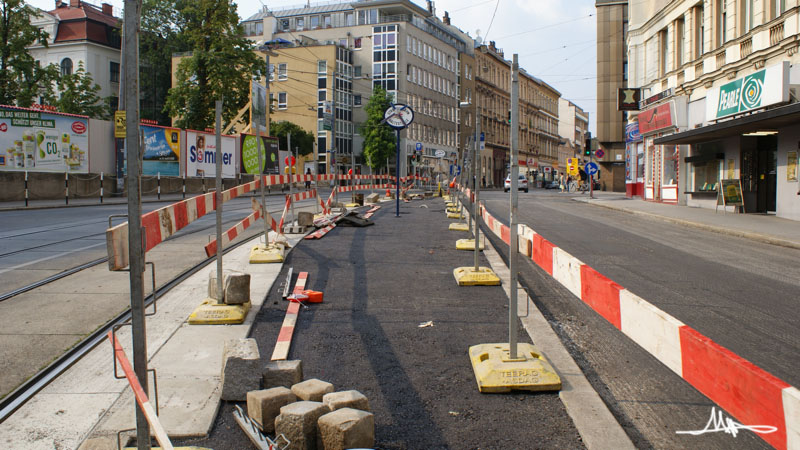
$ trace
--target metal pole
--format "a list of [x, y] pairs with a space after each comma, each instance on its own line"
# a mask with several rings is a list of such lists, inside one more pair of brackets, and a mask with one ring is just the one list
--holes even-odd
[[264, 173], [263, 159], [261, 151], [261, 146], [262, 142], [260, 134], [260, 124], [257, 118], [253, 121], [255, 126], [257, 143], [257, 152], [258, 156], [260, 188], [261, 204], [263, 209], [262, 213], [264, 225], [264, 239], [265, 247], [269, 244], [268, 234], [268, 225], [266, 217], [267, 207], [265, 199], [264, 186], [266, 183]]
[[519, 138], [518, 133], [519, 123], [518, 119], [519, 97], [518, 54], [513, 54], [512, 64], [511, 107], [511, 177], [510, 216], [509, 220], [510, 234], [509, 266], [510, 274], [509, 323], [509, 359], [517, 359], [517, 306], [518, 302], [517, 293], [517, 285], [518, 275], [517, 271], [518, 241], [517, 211], [518, 207], [518, 177], [519, 173], [518, 158], [518, 152]]
[[68, 205], [69, 203], [69, 193], [68, 176], [68, 172], [65, 172], [65, 204]]
[[291, 198], [293, 195], [293, 165], [291, 164], [292, 160], [291, 141], [291, 134], [289, 131], [287, 134], [287, 150], [289, 155], [287, 159], [289, 163], [288, 167], [289, 181], [289, 190], [291, 209], [292, 223], [295, 217], [293, 199]]
[[25, 207], [29, 206], [29, 202], [28, 183], [28, 172], [26, 169], [24, 179], [25, 203]]
[[480, 111], [477, 105], [478, 99], [476, 95], [476, 129], [475, 150], [475, 167], [474, 172], [475, 176], [473, 181], [475, 189], [475, 200], [473, 206], [474, 238], [475, 239], [474, 258], [474, 271], [478, 273], [479, 267], [479, 223], [478, 219], [480, 183], [480, 148], [481, 142]]
[[400, 129], [397, 129], [396, 132], [396, 186], [396, 217], [400, 217], [399, 211], [399, 207], [400, 179], [400, 175], [399, 171], [400, 165]]
[[102, 171], [101, 170], [100, 177], [100, 202], [102, 205], [103, 201], [104, 192], [103, 187], [104, 175]]
[[223, 101], [218, 99], [215, 103], [215, 137], [216, 153], [215, 157], [216, 173], [216, 189], [215, 193], [216, 201], [216, 228], [217, 250], [216, 258], [217, 280], [217, 303], [220, 304], [224, 303], [223, 294], [223, 266], [222, 231], [223, 200], [222, 195], [223, 188], [222, 183], [221, 119]]
[[[125, 79], [126, 130], [127, 174], [127, 186], [129, 229], [128, 233], [130, 268], [131, 317], [134, 369], [139, 382], [145, 392], [149, 392], [148, 383], [148, 367], [143, 279], [144, 265], [143, 233], [141, 223], [142, 208], [141, 203], [141, 146], [139, 126], [139, 45], [138, 40], [140, 21], [140, 10], [141, 4], [139, 0], [124, 0], [124, 30], [125, 52], [123, 56]], [[149, 425], [141, 408], [136, 405], [137, 444], [138, 450], [147, 450], [151, 449]]]

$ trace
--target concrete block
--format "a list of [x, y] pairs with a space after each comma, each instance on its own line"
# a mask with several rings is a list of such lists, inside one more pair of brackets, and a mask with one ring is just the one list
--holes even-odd
[[233, 272], [225, 277], [224, 303], [231, 305], [243, 304], [250, 301], [250, 282], [251, 278], [250, 274], [241, 273], [237, 272]]
[[326, 406], [319, 402], [303, 401], [300, 401], [283, 406], [280, 410], [280, 414], [275, 418], [275, 436], [283, 434], [291, 443], [287, 448], [290, 450], [317, 450], [317, 423], [319, 418], [330, 411]]
[[379, 200], [380, 195], [376, 193], [372, 193], [372, 194], [367, 195], [365, 199], [366, 199], [366, 203], [377, 203]]
[[264, 367], [262, 373], [262, 384], [265, 389], [282, 386], [288, 388], [302, 381], [303, 379], [302, 364], [301, 360], [288, 360], [284, 361], [269, 361]]
[[318, 448], [326, 450], [340, 450], [356, 448], [372, 448], [374, 444], [374, 418], [371, 413], [349, 408], [343, 408], [320, 417], [318, 421]]
[[294, 385], [291, 388], [292, 391], [300, 400], [317, 402], [321, 402], [324, 395], [333, 392], [334, 388], [333, 384], [317, 379], [309, 379]]
[[[235, 272], [223, 271], [223, 289], [224, 303], [233, 305], [246, 303], [250, 301], [250, 275], [239, 272]], [[208, 289], [208, 297], [217, 301], [217, 276], [216, 271], [209, 272]]]
[[355, 390], [350, 390], [348, 391], [336, 392], [328, 393], [323, 396], [322, 401], [332, 411], [344, 408], [350, 408], [370, 412], [369, 400], [361, 393]]
[[307, 227], [313, 225], [313, 217], [314, 217], [313, 213], [307, 212], [297, 212], [297, 222], [300, 227]]
[[222, 388], [221, 399], [228, 401], [244, 401], [248, 391], [259, 389], [260, 357], [255, 339], [248, 338], [228, 340], [224, 343], [221, 377], [222, 381]]
[[[115, 437], [107, 436], [102, 437], [97, 437], [89, 438], [82, 442], [78, 449], [79, 450], [118, 450], [117, 442]], [[123, 444], [127, 441], [123, 438]]]
[[246, 395], [248, 416], [261, 426], [264, 433], [272, 433], [275, 429], [275, 419], [280, 413], [281, 408], [297, 400], [295, 395], [287, 387], [278, 387], [269, 389], [249, 391]]

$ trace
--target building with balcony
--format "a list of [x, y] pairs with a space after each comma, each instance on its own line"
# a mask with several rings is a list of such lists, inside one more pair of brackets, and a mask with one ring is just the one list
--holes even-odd
[[[475, 55], [476, 63], [476, 103], [481, 122], [481, 131], [485, 137], [485, 147], [481, 154], [481, 179], [485, 179], [487, 186], [501, 187], [509, 169], [511, 137], [510, 130], [510, 116], [511, 62], [505, 59], [503, 51], [496, 46], [494, 41], [476, 47]], [[528, 169], [550, 179], [559, 170], [558, 157], [558, 144], [561, 139], [558, 134], [558, 105], [560, 93], [548, 84], [520, 69], [519, 88], [519, 146], [519, 157], [520, 165], [524, 161]]]
[[637, 124], [642, 140], [629, 145], [626, 154], [627, 184], [639, 184], [645, 199], [691, 206], [776, 214], [781, 217], [800, 220], [800, 185], [797, 166], [800, 112], [796, 84], [800, 84], [800, 67], [798, 23], [800, 9], [796, 0], [718, 0], [661, 2], [653, 0], [630, 4], [630, 29], [628, 39], [628, 85], [642, 88], [640, 111], [629, 119]]
[[[457, 126], [459, 53], [465, 52], [471, 44], [436, 17], [432, 2], [424, 9], [407, 0], [369, 0], [276, 10], [263, 10], [242, 22], [247, 37], [259, 44], [266, 42], [285, 41], [301, 50], [295, 55], [297, 63], [286, 60], [286, 76], [290, 77], [302, 61], [313, 61], [315, 56], [303, 49], [310, 46], [335, 44], [352, 52], [352, 77], [346, 83], [352, 83], [352, 113], [336, 110], [336, 115], [350, 114], [355, 125], [352, 130], [338, 130], [334, 148], [337, 165], [354, 157], [357, 165], [361, 164], [363, 140], [359, 130], [366, 119], [365, 105], [370, 97], [374, 86], [381, 86], [393, 96], [396, 102], [411, 105], [416, 117], [409, 128], [401, 133], [401, 174], [408, 173], [410, 156], [418, 143], [422, 146], [424, 159], [432, 159], [440, 149], [452, 163], [457, 157]], [[326, 139], [325, 146], [331, 148], [330, 133], [321, 133], [319, 139]], [[317, 103], [317, 97], [313, 96], [304, 103]], [[340, 71], [338, 67], [334, 71], [337, 78]]]

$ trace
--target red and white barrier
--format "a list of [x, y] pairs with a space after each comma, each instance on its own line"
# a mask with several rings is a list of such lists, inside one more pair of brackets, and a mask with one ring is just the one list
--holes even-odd
[[140, 407], [144, 414], [152, 432], [162, 449], [169, 450], [174, 449], [165, 430], [161, 424], [159, 419], [154, 409], [135, 374], [125, 353], [118, 340], [113, 333], [113, 331], [109, 331], [107, 335], [113, 347], [114, 355], [121, 367], [125, 375], [134, 394], [137, 403]]
[[[550, 242], [525, 225], [519, 225], [519, 248], [524, 254], [609, 322], [694, 387], [742, 423], [748, 425], [765, 425], [777, 428], [777, 432], [757, 435], [777, 449], [800, 449], [800, 390], [792, 386], [727, 349], [613, 281]], [[511, 230], [492, 216], [482, 207], [482, 217], [494, 234], [508, 244]]]
[[[301, 303], [290, 301], [288, 305], [285, 317], [281, 327], [271, 359], [272, 361], [283, 360], [287, 359]], [[305, 288], [308, 276], [308, 272], [300, 272], [292, 294], [300, 294]]]

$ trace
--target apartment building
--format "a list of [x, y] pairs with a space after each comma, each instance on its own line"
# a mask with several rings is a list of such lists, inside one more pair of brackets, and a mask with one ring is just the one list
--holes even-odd
[[[466, 41], [437, 18], [431, 2], [426, 10], [407, 0], [369, 0], [352, 3], [347, 2], [280, 10], [264, 10], [243, 21], [246, 36], [258, 44], [281, 41], [302, 49], [312, 45], [337, 45], [352, 52], [352, 76], [343, 83], [352, 82], [352, 131], [337, 128], [334, 154], [338, 165], [353, 156], [358, 167], [362, 162], [363, 139], [360, 134], [360, 126], [366, 119], [365, 105], [371, 95], [373, 86], [383, 86], [397, 102], [410, 105], [415, 112], [414, 123], [401, 134], [401, 173], [408, 173], [411, 152], [420, 144], [426, 159], [434, 158], [438, 150], [443, 150], [448, 160], [455, 162], [457, 155], [457, 123], [459, 54], [469, 48]], [[298, 65], [286, 60], [286, 76], [291, 78]], [[348, 115], [340, 101], [335, 101], [336, 116]], [[280, 55], [285, 49], [280, 48], [275, 51]], [[331, 139], [328, 133], [319, 138]], [[305, 103], [317, 103], [316, 98]], [[326, 139], [325, 146], [331, 147]]]
[[[630, 4], [630, 29], [628, 37], [629, 85], [642, 88], [641, 110], [630, 120], [636, 123], [642, 140], [629, 145], [626, 154], [627, 184], [638, 185], [647, 200], [710, 208], [725, 208], [730, 211], [742, 204], [744, 212], [774, 213], [781, 217], [800, 220], [800, 186], [797, 163], [800, 134], [797, 125], [800, 120], [800, 103], [795, 85], [800, 83], [798, 20], [800, 16], [797, 0], [717, 0], [661, 2], [653, 0]], [[731, 206], [717, 205], [723, 197]]]
[[43, 67], [52, 63], [57, 65], [63, 74], [72, 74], [78, 67], [81, 62], [85, 70], [101, 88], [97, 95], [101, 98], [112, 97], [112, 105], [115, 109], [119, 92], [121, 49], [121, 21], [113, 15], [112, 5], [104, 3], [99, 7], [77, 0], [62, 1], [56, 0], [54, 9], [50, 11], [38, 11], [36, 15], [31, 15], [31, 24], [46, 31], [49, 35], [46, 47], [38, 42], [28, 48], [31, 56]]
[[595, 156], [586, 156], [584, 151], [586, 147], [586, 139], [588, 136], [588, 128], [589, 116], [584, 110], [572, 102], [563, 98], [559, 98], [558, 120], [558, 133], [561, 139], [559, 143], [559, 152], [558, 159], [560, 167], [566, 167], [566, 158], [578, 158], [582, 161], [596, 160]]
[[[493, 40], [487, 44], [482, 44], [476, 47], [476, 103], [481, 122], [481, 130], [485, 137], [485, 147], [481, 154], [481, 179], [485, 181], [487, 186], [501, 187], [509, 169], [511, 136], [510, 131], [510, 114], [511, 62], [505, 59], [502, 49], [497, 48]], [[526, 166], [538, 171], [549, 180], [559, 171], [558, 156], [558, 100], [561, 94], [546, 83], [520, 69], [519, 142], [519, 161], [525, 161]]]
[[596, 8], [597, 40], [597, 99], [596, 136], [599, 148], [603, 150], [603, 157], [596, 159], [600, 167], [600, 179], [604, 189], [623, 192], [626, 186], [624, 179], [624, 161], [626, 136], [625, 129], [629, 113], [619, 110], [618, 101], [619, 90], [627, 86], [627, 72], [628, 59], [626, 41], [628, 26], [628, 0], [597, 0], [595, 4]]

